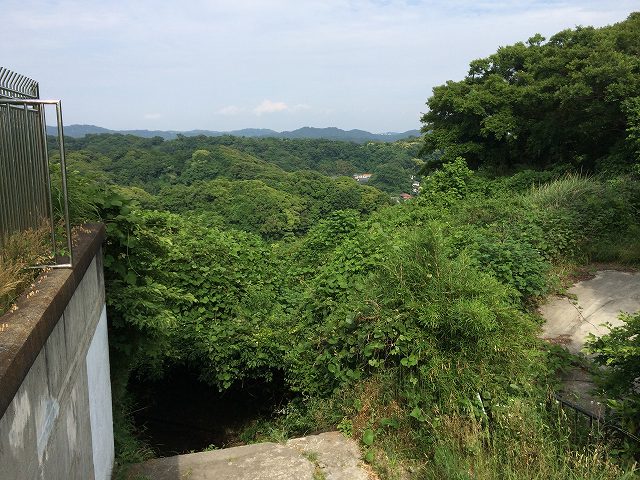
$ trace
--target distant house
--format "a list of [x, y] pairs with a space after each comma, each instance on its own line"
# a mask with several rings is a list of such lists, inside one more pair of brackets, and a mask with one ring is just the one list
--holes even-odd
[[354, 174], [353, 177], [358, 183], [367, 183], [370, 179], [372, 175], [371, 173], [357, 173], [359, 174]]
[[402, 200], [408, 200], [414, 197], [411, 194], [403, 193], [399, 195]]

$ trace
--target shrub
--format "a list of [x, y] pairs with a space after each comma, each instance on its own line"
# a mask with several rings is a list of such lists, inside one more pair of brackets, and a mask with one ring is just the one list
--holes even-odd
[[[640, 436], [640, 312], [633, 315], [629, 314], [621, 314], [620, 318], [624, 323], [620, 326], [611, 328], [608, 333], [599, 338], [591, 335], [587, 345], [588, 350], [594, 354], [595, 361], [604, 367], [599, 373], [599, 381], [611, 397], [609, 405], [622, 425], [630, 432]], [[636, 453], [640, 445], [636, 445]]]
[[481, 237], [471, 254], [475, 262], [480, 268], [487, 269], [500, 281], [516, 289], [524, 298], [535, 297], [540, 297], [547, 292], [547, 273], [550, 267], [539, 251], [534, 248], [529, 242], [510, 238], [502, 240], [497, 240], [485, 237]]
[[423, 179], [422, 194], [425, 195], [439, 197], [445, 200], [451, 201], [465, 197], [469, 190], [469, 183], [474, 173], [469, 169], [465, 160], [461, 157], [457, 157], [454, 161], [445, 164]]
[[[378, 371], [389, 369], [396, 372], [407, 400], [414, 407], [425, 408], [432, 403], [466, 398], [484, 388], [503, 388], [507, 371], [516, 379], [532, 368], [530, 347], [535, 343], [534, 324], [518, 310], [514, 291], [476, 269], [465, 255], [450, 258], [438, 224], [431, 224], [417, 231], [402, 230], [389, 237], [375, 239], [383, 244], [376, 263], [349, 276], [345, 280], [356, 287], [343, 293], [332, 307], [323, 310], [309, 335], [309, 340], [290, 353], [296, 375], [294, 379], [301, 389], [308, 392], [325, 393]], [[338, 254], [322, 270], [319, 276], [324, 284], [330, 284], [331, 272], [339, 279], [343, 274], [337, 266], [345, 264], [344, 258]], [[316, 291], [313, 297], [316, 308], [330, 299], [336, 299], [335, 292]]]

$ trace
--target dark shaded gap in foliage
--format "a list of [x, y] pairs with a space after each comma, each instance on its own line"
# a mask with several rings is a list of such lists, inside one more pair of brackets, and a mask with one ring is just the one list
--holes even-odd
[[272, 416], [286, 405], [292, 396], [285, 384], [282, 372], [274, 371], [273, 376], [269, 381], [254, 379], [237, 384], [222, 392], [198, 379], [198, 374], [183, 367], [173, 368], [162, 380], [151, 380], [134, 376], [129, 383], [129, 390], [135, 399], [137, 408], [133, 413], [134, 423], [141, 436], [158, 456], [167, 456], [211, 449], [223, 448], [244, 443], [241, 437], [242, 431], [252, 423]]

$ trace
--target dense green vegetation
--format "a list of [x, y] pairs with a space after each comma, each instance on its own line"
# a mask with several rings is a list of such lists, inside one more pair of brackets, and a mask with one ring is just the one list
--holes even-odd
[[[162, 210], [183, 214], [206, 214], [206, 224], [242, 229], [273, 239], [303, 234], [314, 224], [334, 211], [351, 209], [367, 214], [392, 201], [389, 195], [411, 191], [412, 178], [421, 163], [413, 157], [419, 148], [417, 142], [399, 142], [392, 144], [369, 143], [365, 145], [323, 140], [252, 139], [229, 137], [182, 137], [173, 141], [164, 141], [160, 138], [146, 139], [120, 135], [90, 135], [81, 139], [69, 139], [69, 162], [72, 167], [104, 182], [118, 185], [120, 191], [128, 197], [136, 199], [143, 208]], [[355, 172], [374, 173], [368, 185], [360, 185], [350, 177]]]
[[[386, 207], [366, 218], [355, 211], [338, 211], [318, 223], [300, 240], [269, 242], [257, 235], [207, 226], [200, 218], [132, 209], [114, 195], [100, 206], [109, 221], [109, 242], [106, 260], [116, 379], [126, 383], [127, 373], [157, 377], [179, 364], [198, 372], [203, 380], [223, 390], [237, 382], [283, 374], [290, 389], [298, 394], [285, 415], [266, 425], [257, 425], [247, 439], [267, 438], [276, 431], [291, 434], [337, 426], [359, 437], [369, 430], [375, 432], [374, 463], [392, 477], [394, 457], [418, 460], [424, 455], [435, 455], [436, 466], [424, 467], [424, 475], [439, 477], [428, 468], [450, 473], [486, 461], [485, 468], [524, 477], [519, 450], [537, 452], [524, 472], [542, 471], [557, 478], [570, 478], [578, 467], [585, 478], [615, 478], [616, 467], [605, 461], [606, 452], [588, 450], [591, 459], [580, 467], [580, 447], [570, 444], [561, 419], [547, 411], [547, 396], [554, 383], [557, 359], [536, 336], [538, 321], [527, 306], [541, 295], [558, 288], [557, 262], [595, 260], [639, 262], [640, 250], [637, 233], [640, 185], [632, 176], [611, 180], [570, 177], [518, 194], [502, 180], [487, 181], [470, 172], [451, 167], [430, 183], [441, 193], [399, 206]], [[488, 428], [497, 424], [492, 446], [478, 459]], [[509, 459], [503, 466], [497, 457], [508, 444]], [[592, 218], [607, 218], [594, 226]]]
[[[605, 368], [601, 369], [597, 379], [607, 394], [611, 415], [619, 425], [631, 432], [640, 432], [640, 397], [639, 393], [640, 361], [640, 311], [633, 315], [624, 314], [620, 315], [624, 322], [622, 326], [612, 328], [609, 333], [599, 338], [592, 337], [588, 346], [588, 350], [595, 355], [596, 362]], [[634, 452], [637, 456], [640, 449], [640, 445], [626, 445], [627, 452]]]
[[[208, 179], [222, 175], [228, 178], [249, 179], [261, 173], [279, 174], [279, 168], [288, 172], [312, 170], [328, 176], [350, 176], [355, 173], [370, 173], [387, 178], [402, 172], [404, 177], [396, 181], [383, 190], [393, 193], [408, 191], [411, 184], [409, 177], [423, 162], [417, 158], [421, 140], [417, 139], [387, 143], [372, 142], [362, 145], [353, 143], [318, 139], [302, 139], [298, 140], [267, 138], [263, 139], [227, 136], [215, 137], [180, 137], [176, 140], [166, 141], [159, 137], [148, 139], [119, 134], [115, 135], [92, 135], [67, 141], [67, 149], [81, 152], [81, 159], [94, 166], [97, 170], [111, 173], [117, 183], [128, 185], [146, 185], [156, 189], [163, 185], [178, 183], [188, 183], [203, 175]], [[245, 173], [243, 164], [225, 171], [223, 166], [208, 165], [215, 170], [208, 171], [207, 166], [203, 166], [185, 178], [181, 177], [191, 165], [192, 155], [197, 150], [209, 151], [213, 155], [211, 161], [225, 157], [224, 153], [241, 152], [239, 162], [254, 162], [257, 157], [262, 165], [255, 165]], [[208, 159], [201, 158], [202, 163]]]
[[[440, 166], [423, 180], [423, 194], [408, 203], [394, 204], [375, 185], [397, 194], [402, 176], [410, 177], [421, 164], [413, 159], [419, 145], [408, 143], [357, 145], [342, 142], [193, 137], [167, 141], [106, 134], [70, 141], [74, 205], [91, 203], [109, 231], [105, 260], [119, 454], [123, 460], [137, 458], [126, 422], [127, 382], [134, 376], [161, 377], [177, 366], [197, 372], [201, 380], [221, 390], [256, 379], [283, 378], [292, 400], [280, 413], [247, 429], [245, 439], [250, 442], [335, 427], [363, 442], [365, 458], [385, 478], [399, 478], [404, 473], [414, 478], [504, 479], [600, 479], [633, 478], [633, 448], [595, 435], [581, 435], [551, 399], [565, 356], [537, 338], [540, 322], [534, 307], [545, 294], [560, 291], [571, 266], [597, 261], [640, 264], [640, 170], [633, 142], [635, 127], [629, 110], [610, 96], [622, 85], [619, 74], [637, 68], [638, 16], [633, 14], [627, 22], [603, 29], [582, 28], [502, 49], [491, 59], [473, 62], [470, 78], [435, 89], [425, 121], [427, 167]], [[628, 330], [617, 330], [592, 346], [601, 362], [616, 366], [605, 382], [629, 429], [637, 428], [638, 403], [632, 380], [638, 375], [637, 317], [628, 318]], [[343, 175], [368, 170], [378, 177], [363, 187]], [[591, 107], [598, 126], [571, 123]], [[537, 107], [535, 115], [516, 102], [527, 98]], [[512, 170], [520, 163], [523, 168], [509, 176], [497, 176], [502, 166]], [[637, 80], [626, 79], [624, 96], [630, 98]], [[596, 174], [565, 173], [581, 166], [601, 172]], [[556, 73], [571, 64], [572, 75]], [[595, 87], [610, 84], [606, 95]], [[439, 109], [445, 100], [454, 110]], [[497, 109], [487, 117], [487, 104]], [[101, 182], [87, 182], [89, 174]], [[558, 128], [559, 117], [568, 128]]]
[[436, 87], [428, 103], [429, 111], [423, 116], [424, 130], [428, 132], [424, 152], [441, 151], [432, 161], [450, 161], [461, 155], [474, 167], [487, 165], [510, 169], [523, 165], [544, 168], [561, 165], [586, 170], [615, 170], [632, 158], [638, 158], [640, 150], [640, 13], [634, 13], [626, 21], [604, 28], [581, 27], [558, 32], [547, 41], [538, 34], [527, 41], [500, 48], [491, 56], [471, 62], [469, 72], [463, 80]]

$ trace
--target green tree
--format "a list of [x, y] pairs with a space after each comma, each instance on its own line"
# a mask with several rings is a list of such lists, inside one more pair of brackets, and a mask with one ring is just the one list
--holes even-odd
[[613, 165], [629, 163], [637, 150], [637, 100], [640, 96], [640, 13], [633, 13], [626, 21], [605, 28], [580, 27], [559, 32], [546, 41], [538, 34], [527, 41], [501, 48], [491, 56], [471, 62], [468, 74], [463, 80], [435, 87], [427, 103], [429, 111], [422, 117], [425, 140], [422, 153], [441, 152], [432, 161], [448, 162], [462, 155], [474, 169], [483, 164], [511, 168], [522, 164], [539, 168], [564, 163], [585, 169], [605, 169]]
[[395, 164], [384, 164], [375, 168], [374, 173], [369, 182], [369, 185], [391, 193], [405, 193], [410, 191], [411, 187], [411, 172]]

